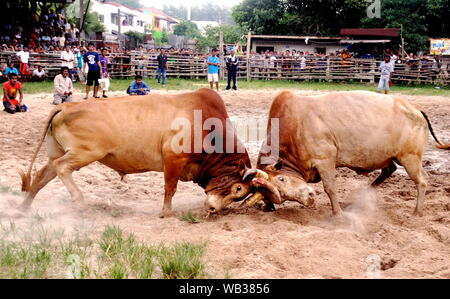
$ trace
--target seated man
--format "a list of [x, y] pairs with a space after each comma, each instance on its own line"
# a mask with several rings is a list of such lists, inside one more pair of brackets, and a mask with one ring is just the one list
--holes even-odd
[[140, 75], [136, 75], [135, 77], [135, 81], [133, 81], [127, 90], [127, 93], [131, 95], [145, 95], [149, 93], [150, 92], [150, 88], [146, 85], [146, 83], [142, 81], [142, 76]]
[[[6, 112], [13, 114], [16, 112], [27, 112], [27, 106], [22, 104], [23, 96], [22, 87], [20, 82], [18, 82], [18, 75], [14, 73], [10, 73], [8, 76], [9, 80], [2, 84], [4, 96], [3, 99], [3, 103]], [[20, 94], [20, 98], [19, 102], [16, 98], [18, 90]]]
[[8, 67], [6, 67], [3, 73], [4, 76], [7, 77], [8, 77], [9, 74], [14, 74], [19, 75], [19, 71], [14, 67], [14, 63], [10, 62], [8, 65]]
[[40, 65], [33, 71], [32, 75], [32, 79], [36, 81], [42, 81], [46, 80], [47, 76], [45, 72], [45, 71], [41, 65]]
[[61, 68], [61, 74], [57, 75], [54, 80], [55, 91], [54, 94], [54, 99], [53, 104], [56, 105], [60, 104], [64, 102], [71, 102], [72, 100], [71, 96], [73, 93], [73, 86], [71, 78], [69, 76], [69, 68], [65, 66]]

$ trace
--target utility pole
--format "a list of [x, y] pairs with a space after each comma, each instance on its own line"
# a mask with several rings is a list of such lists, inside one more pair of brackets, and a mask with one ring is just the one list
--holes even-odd
[[79, 0], [79, 10], [80, 20], [79, 27], [80, 33], [79, 40], [81, 43], [82, 36], [82, 32], [83, 32], [82, 28], [84, 21], [84, 13], [83, 8], [84, 4], [84, 0]]
[[118, 38], [119, 46], [121, 49], [121, 11], [122, 10], [118, 9]]
[[247, 37], [247, 43], [246, 54], [247, 72], [247, 81], [250, 81], [251, 77], [251, 72], [250, 59], [251, 35], [251, 31], [249, 31]]
[[401, 44], [402, 50], [402, 57], [406, 57], [407, 55], [407, 54], [404, 48], [404, 44], [403, 31], [403, 24], [401, 24], [401, 42], [402, 46]]

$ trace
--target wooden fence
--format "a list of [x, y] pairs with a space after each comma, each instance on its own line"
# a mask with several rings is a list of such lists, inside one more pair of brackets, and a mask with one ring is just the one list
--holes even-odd
[[[258, 55], [250, 56], [248, 62], [246, 57], [240, 57], [240, 64], [238, 70], [238, 78], [248, 80], [308, 80], [341, 81], [376, 82], [379, 78], [378, 66], [380, 62], [372, 59], [354, 59], [344, 60], [333, 57], [328, 58], [310, 57], [303, 59], [299, 57], [262, 57]], [[439, 65], [434, 61], [417, 61], [417, 63], [396, 63], [393, 78], [394, 82], [422, 84], [433, 84], [450, 85], [449, 64]], [[109, 62], [108, 67], [110, 75], [117, 78], [128, 78], [138, 74], [148, 77], [155, 77], [157, 67], [156, 54], [132, 52], [128, 54], [112, 53], [108, 54]], [[167, 76], [181, 78], [206, 78], [207, 74], [206, 55], [169, 55]], [[29, 67], [32, 71], [38, 65], [42, 65], [50, 78], [59, 73], [61, 65], [60, 52], [40, 54], [33, 52], [30, 56]], [[15, 61], [15, 52], [0, 52], [0, 64], [3, 68], [8, 61]]]

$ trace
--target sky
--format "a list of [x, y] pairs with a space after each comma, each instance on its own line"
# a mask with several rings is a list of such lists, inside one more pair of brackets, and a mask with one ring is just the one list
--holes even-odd
[[162, 8], [164, 4], [169, 5], [179, 6], [180, 5], [185, 5], [188, 3], [192, 6], [201, 6], [204, 4], [209, 3], [213, 3], [222, 6], [227, 6], [231, 7], [240, 3], [243, 0], [230, 0], [222, 1], [200, 0], [166, 0], [162, 1], [148, 0], [140, 0], [140, 3], [145, 6], [151, 6], [159, 8]]

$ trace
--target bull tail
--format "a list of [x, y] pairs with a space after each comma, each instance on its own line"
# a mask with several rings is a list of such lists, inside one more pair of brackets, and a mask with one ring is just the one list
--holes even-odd
[[41, 148], [46, 136], [49, 129], [50, 129], [53, 118], [60, 112], [61, 112], [63, 107], [60, 107], [63, 105], [58, 105], [60, 106], [55, 107], [50, 114], [46, 123], [45, 128], [40, 139], [37, 147], [33, 154], [33, 156], [29, 167], [27, 173], [20, 169], [18, 170], [20, 177], [21, 175], [22, 185], [21, 190], [24, 192], [28, 192], [30, 189], [32, 180], [31, 173], [33, 165]]
[[435, 147], [439, 149], [450, 150], [450, 144], [444, 144], [439, 141], [434, 132], [428, 117], [422, 110], [421, 112], [427, 122], [428, 126], [429, 129], [432, 136], [436, 142]]

